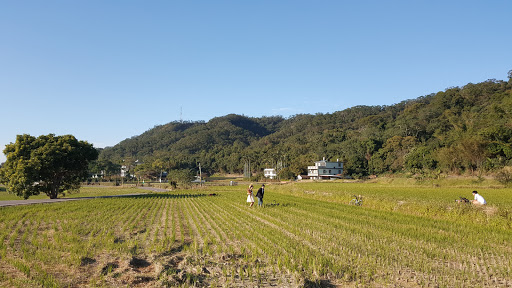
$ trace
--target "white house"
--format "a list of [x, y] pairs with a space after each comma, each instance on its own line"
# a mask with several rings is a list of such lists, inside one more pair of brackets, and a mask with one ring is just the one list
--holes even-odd
[[276, 169], [272, 168], [267, 168], [265, 169], [264, 170], [264, 177], [268, 178], [273, 179], [277, 178], [277, 174]]
[[325, 161], [325, 156], [322, 161], [316, 161], [314, 166], [308, 166], [308, 176], [312, 179], [326, 179], [341, 178], [343, 171], [343, 163], [338, 158], [336, 162]]

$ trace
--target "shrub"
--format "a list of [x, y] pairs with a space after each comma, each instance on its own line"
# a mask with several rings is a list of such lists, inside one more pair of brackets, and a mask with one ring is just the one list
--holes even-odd
[[256, 174], [250, 177], [250, 181], [257, 182], [265, 178], [263, 172], [257, 172]]
[[510, 185], [508, 184], [512, 183], [512, 176], [511, 167], [504, 167], [504, 168], [496, 173], [495, 179], [501, 183], [505, 185]]
[[279, 171], [279, 178], [282, 180], [294, 180], [295, 178], [295, 174], [288, 168], [283, 168], [283, 169]]

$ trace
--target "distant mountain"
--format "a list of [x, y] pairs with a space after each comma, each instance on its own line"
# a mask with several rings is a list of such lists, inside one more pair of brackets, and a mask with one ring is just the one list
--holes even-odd
[[342, 159], [345, 164], [345, 173], [358, 177], [378, 173], [411, 171], [425, 173], [452, 173], [488, 171], [512, 164], [512, 78], [508, 81], [490, 80], [476, 84], [468, 84], [462, 87], [453, 87], [437, 93], [389, 106], [358, 106], [329, 114], [300, 114], [286, 119], [280, 116], [256, 118], [232, 114], [211, 119], [207, 122], [173, 122], [156, 127], [101, 151], [100, 159], [118, 163], [122, 160], [149, 163], [159, 160], [169, 169], [180, 168], [195, 168], [199, 162], [208, 173], [243, 172], [245, 162], [250, 162], [252, 170], [259, 171], [266, 167], [278, 167], [290, 174], [304, 174], [308, 165], [324, 157], [328, 159]]

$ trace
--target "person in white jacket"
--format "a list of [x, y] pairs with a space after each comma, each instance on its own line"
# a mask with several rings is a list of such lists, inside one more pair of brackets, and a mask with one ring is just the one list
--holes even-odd
[[480, 194], [479, 195], [477, 191], [473, 191], [474, 199], [472, 202], [473, 204], [478, 205], [486, 205], [486, 201]]

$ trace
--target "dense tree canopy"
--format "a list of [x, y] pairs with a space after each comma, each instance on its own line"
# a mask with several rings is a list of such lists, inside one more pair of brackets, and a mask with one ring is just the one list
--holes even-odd
[[17, 136], [16, 142], [6, 145], [4, 152], [8, 160], [0, 167], [0, 181], [7, 186], [8, 190], [17, 195], [26, 199], [33, 195], [44, 193], [53, 199], [65, 191], [78, 189], [82, 181], [88, 177], [88, 168], [89, 162], [97, 159], [98, 153], [96, 149], [90, 144], [84, 141], [78, 141], [73, 135], [57, 136], [52, 134], [35, 137], [26, 134]]
[[512, 163], [512, 77], [507, 82], [493, 79], [477, 84], [470, 83], [462, 87], [453, 87], [440, 92], [388, 106], [357, 106], [330, 114], [296, 115], [286, 119], [278, 116], [255, 118], [232, 114], [212, 119], [208, 122], [174, 122], [154, 128], [140, 135], [103, 150], [99, 158], [118, 163], [123, 159], [136, 159], [152, 166], [153, 161], [163, 161], [163, 169], [196, 169], [199, 161], [206, 173], [242, 173], [245, 164], [250, 162], [253, 173], [269, 167], [286, 168], [287, 174], [305, 174], [307, 166], [322, 158], [343, 160], [346, 174], [357, 177], [378, 173], [441, 171], [448, 173], [456, 173], [497, 170]]

